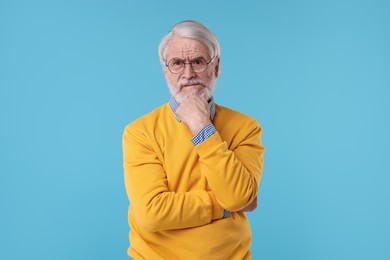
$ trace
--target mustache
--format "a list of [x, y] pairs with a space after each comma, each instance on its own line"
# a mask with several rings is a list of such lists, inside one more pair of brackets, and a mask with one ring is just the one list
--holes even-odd
[[204, 86], [205, 88], [206, 86], [206, 85], [202, 80], [198, 79], [194, 79], [186, 80], [188, 79], [183, 79], [178, 82], [178, 87], [182, 88], [183, 87], [187, 85], [197, 85], [199, 84]]

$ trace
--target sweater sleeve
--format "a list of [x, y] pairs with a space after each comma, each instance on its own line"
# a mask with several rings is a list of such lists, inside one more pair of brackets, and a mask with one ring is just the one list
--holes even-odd
[[234, 212], [243, 208], [253, 201], [257, 195], [263, 167], [263, 155], [265, 150], [262, 145], [261, 140], [261, 128], [254, 119], [245, 125], [240, 126], [242, 130], [237, 133], [235, 137], [240, 139], [239, 144], [229, 151], [227, 143], [223, 141], [219, 133], [217, 132], [195, 147], [199, 157], [201, 168], [207, 179], [212, 191], [214, 192], [218, 202], [224, 209]]
[[126, 191], [131, 204], [132, 213], [138, 224], [148, 231], [154, 231], [187, 228], [208, 224], [213, 220], [222, 218], [223, 214], [223, 210], [218, 203], [213, 192], [209, 192], [201, 190], [196, 190], [185, 192], [175, 192], [168, 189], [167, 177], [162, 164], [143, 132], [136, 128], [130, 125], [126, 127], [123, 136], [123, 144], [124, 175]]

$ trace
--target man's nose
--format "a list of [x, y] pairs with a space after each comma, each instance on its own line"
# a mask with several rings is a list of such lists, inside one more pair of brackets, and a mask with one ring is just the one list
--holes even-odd
[[190, 63], [185, 63], [184, 66], [183, 75], [181, 75], [185, 78], [193, 78], [195, 75], [195, 73]]

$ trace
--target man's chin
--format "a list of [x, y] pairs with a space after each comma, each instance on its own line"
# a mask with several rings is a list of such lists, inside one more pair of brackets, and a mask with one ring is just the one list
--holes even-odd
[[192, 96], [207, 97], [205, 98], [210, 99], [212, 95], [213, 94], [209, 94], [209, 93], [206, 89], [202, 89], [198, 90], [197, 89], [193, 89], [191, 92], [187, 93], [184, 93], [180, 92], [175, 94], [177, 95], [174, 95], [175, 99], [180, 103], [186, 99], [187, 97]]

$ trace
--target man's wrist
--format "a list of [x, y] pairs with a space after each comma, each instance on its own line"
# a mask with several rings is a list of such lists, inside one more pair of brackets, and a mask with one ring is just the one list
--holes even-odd
[[211, 123], [210, 119], [209, 121], [197, 124], [194, 126], [188, 126], [191, 132], [194, 136], [198, 133], [205, 127]]

